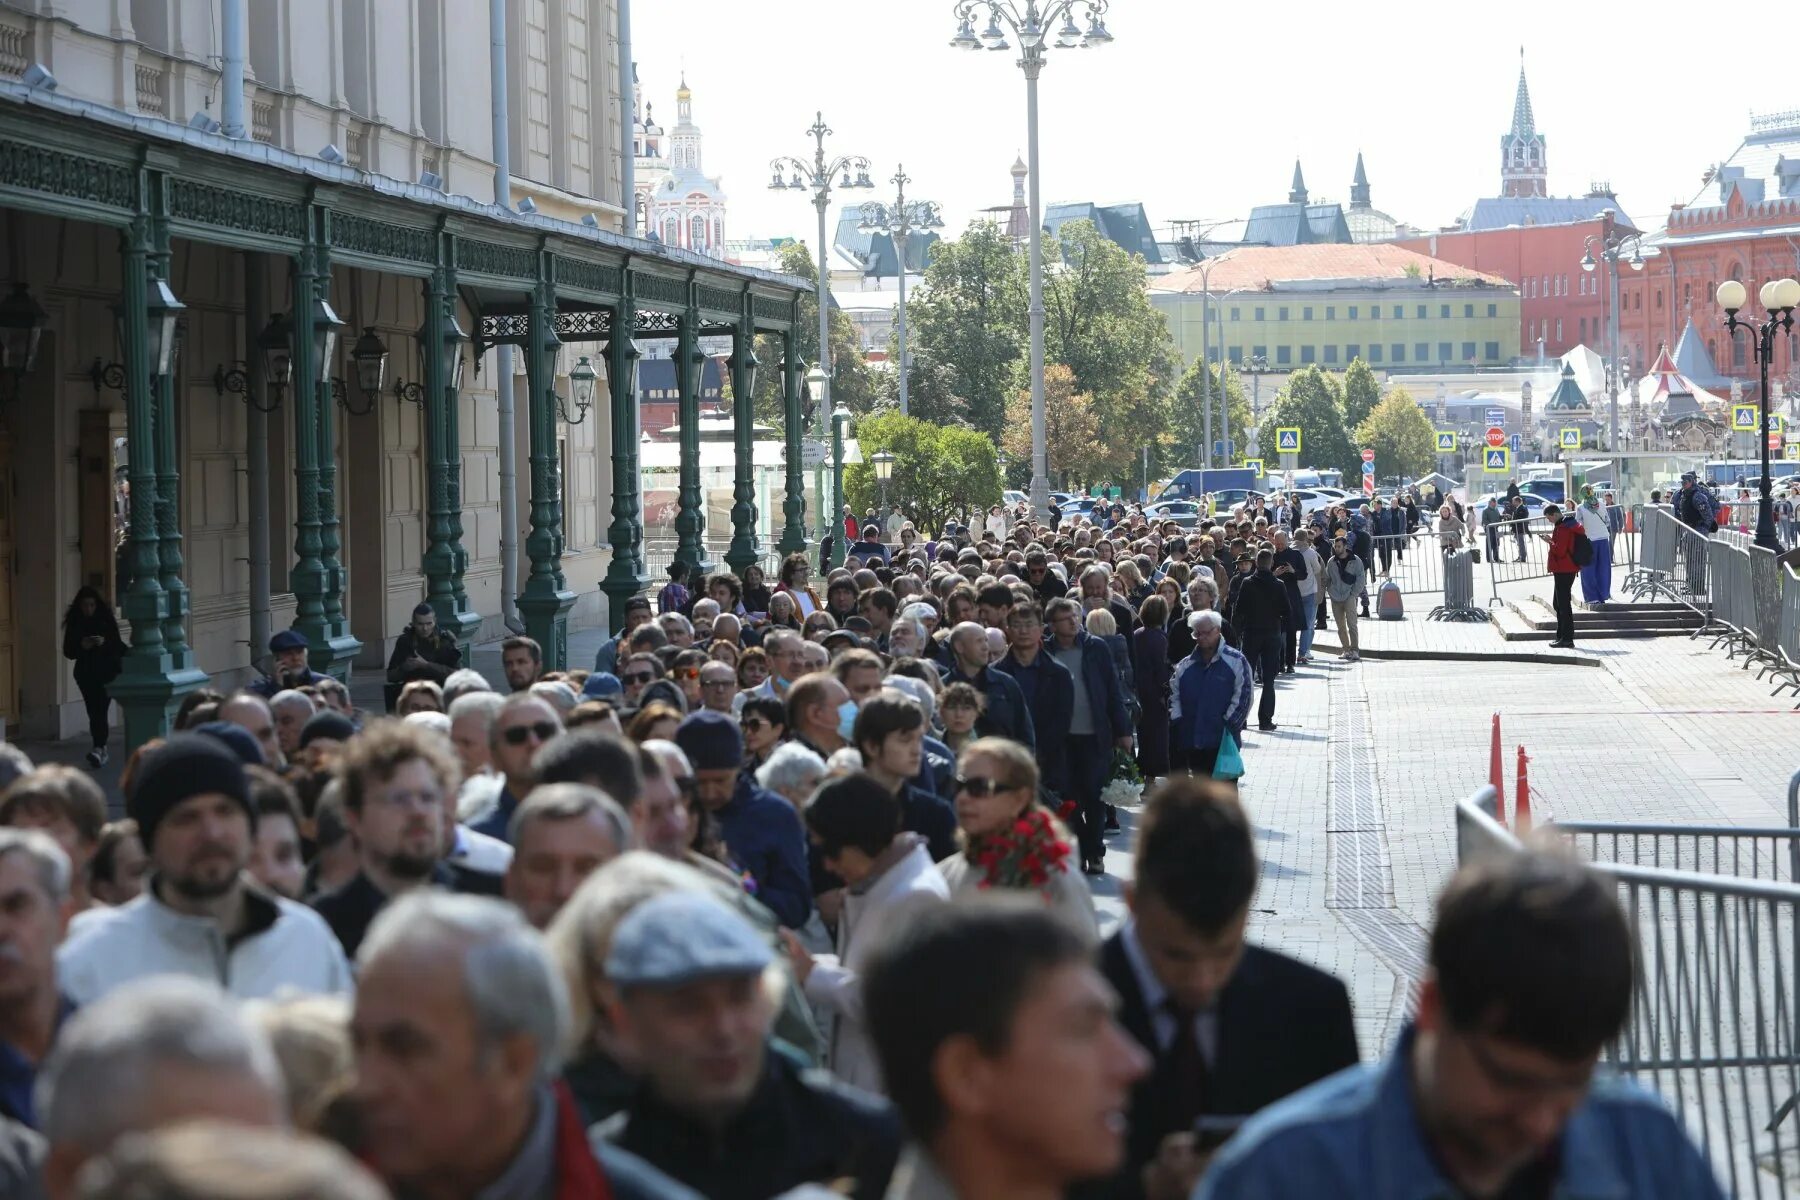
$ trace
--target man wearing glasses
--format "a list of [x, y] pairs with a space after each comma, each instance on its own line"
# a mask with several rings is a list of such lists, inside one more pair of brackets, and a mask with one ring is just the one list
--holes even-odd
[[1414, 1018], [1385, 1062], [1337, 1074], [1298, 1093], [1241, 1131], [1224, 1147], [1195, 1194], [1201, 1200], [1270, 1196], [1394, 1197], [1401, 1196], [1716, 1198], [1723, 1194], [1706, 1162], [1665, 1104], [1624, 1079], [1594, 1076], [1601, 1050], [1623, 1030], [1632, 1000], [1634, 938], [1611, 884], [1572, 858], [1550, 852], [1526, 851], [1464, 866], [1442, 892]]
[[623, 690], [622, 699], [625, 707], [634, 708], [640, 705], [641, 695], [647, 685], [662, 676], [661, 662], [653, 654], [634, 654], [626, 662], [620, 673], [620, 680]]
[[725, 663], [716, 661], [708, 663], [699, 669], [699, 681], [702, 707], [730, 715], [734, 710], [734, 701], [738, 691], [735, 669]]
[[490, 749], [493, 768], [504, 780], [495, 808], [469, 826], [475, 831], [502, 840], [507, 840], [513, 814], [535, 784], [531, 763], [538, 749], [562, 732], [562, 722], [556, 709], [546, 701], [528, 692], [510, 696], [497, 713], [490, 733]]

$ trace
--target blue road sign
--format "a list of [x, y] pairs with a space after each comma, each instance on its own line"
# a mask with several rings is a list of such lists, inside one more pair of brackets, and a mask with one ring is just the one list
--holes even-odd
[[1512, 451], [1516, 453], [1520, 451], [1522, 446], [1522, 436], [1515, 432], [1510, 439], [1510, 444]]
[[1362, 463], [1362, 474], [1372, 476], [1375, 472], [1375, 467], [1373, 461], [1366, 461]]
[[1490, 408], [1486, 410], [1486, 423], [1490, 426], [1503, 426], [1505, 422], [1506, 410], [1499, 408]]

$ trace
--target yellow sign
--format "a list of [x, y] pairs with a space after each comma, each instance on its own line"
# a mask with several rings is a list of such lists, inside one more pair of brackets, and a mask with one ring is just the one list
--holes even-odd
[[1508, 448], [1502, 447], [1486, 447], [1484, 451], [1484, 468], [1487, 473], [1499, 473], [1504, 474], [1510, 472], [1510, 452]]
[[1256, 475], [1260, 477], [1263, 472], [1263, 460], [1259, 458], [1247, 458], [1244, 463], [1245, 467], [1254, 471]]
[[1456, 453], [1457, 437], [1456, 432], [1439, 430], [1436, 434], [1437, 453], [1442, 454], [1452, 454]]
[[1276, 431], [1278, 453], [1285, 455], [1290, 454], [1298, 455], [1301, 451], [1302, 445], [1302, 432], [1300, 427], [1278, 427]]
[[1787, 443], [1784, 447], [1784, 457], [1789, 460], [1800, 460], [1800, 442]]
[[1767, 432], [1774, 433], [1784, 433], [1786, 428], [1786, 418], [1778, 412], [1773, 412], [1768, 415], [1767, 422]]
[[1759, 426], [1757, 406], [1753, 404], [1734, 404], [1732, 408], [1733, 418], [1733, 431], [1738, 432], [1756, 432]]
[[1580, 450], [1582, 443], [1581, 432], [1579, 428], [1568, 427], [1559, 429], [1559, 447], [1566, 450]]

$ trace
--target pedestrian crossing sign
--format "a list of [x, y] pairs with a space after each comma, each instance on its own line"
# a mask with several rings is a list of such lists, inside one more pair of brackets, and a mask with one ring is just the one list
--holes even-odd
[[1757, 406], [1753, 404], [1734, 404], [1732, 409], [1733, 413], [1733, 431], [1738, 432], [1756, 432], [1760, 426], [1757, 413]]
[[1581, 431], [1577, 426], [1559, 429], [1560, 448], [1567, 450], [1579, 450], [1582, 444]]
[[1252, 470], [1259, 477], [1263, 474], [1263, 460], [1259, 458], [1247, 458], [1244, 463], [1245, 467]]
[[1485, 460], [1484, 464], [1486, 473], [1507, 473], [1511, 470], [1509, 464], [1510, 456], [1510, 451], [1505, 447], [1489, 447], [1484, 450]]
[[1436, 438], [1437, 454], [1453, 454], [1456, 450], [1456, 433], [1452, 431], [1441, 431], [1436, 431]]
[[1300, 427], [1281, 427], [1276, 430], [1278, 452], [1282, 454], [1300, 454], [1302, 445], [1302, 433]]
[[1783, 451], [1785, 459], [1792, 460], [1800, 460], [1800, 442], [1791, 442], [1784, 445]]

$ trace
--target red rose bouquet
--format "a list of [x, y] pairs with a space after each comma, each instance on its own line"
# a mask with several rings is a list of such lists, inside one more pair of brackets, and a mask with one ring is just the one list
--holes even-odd
[[[1006, 828], [981, 839], [967, 850], [972, 864], [982, 872], [980, 888], [1045, 889], [1055, 875], [1064, 873], [1072, 848], [1061, 825], [1045, 808], [1033, 806]], [[1075, 812], [1074, 802], [1064, 802], [1059, 814], [1066, 818]]]

